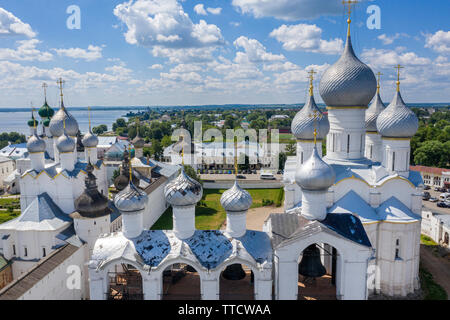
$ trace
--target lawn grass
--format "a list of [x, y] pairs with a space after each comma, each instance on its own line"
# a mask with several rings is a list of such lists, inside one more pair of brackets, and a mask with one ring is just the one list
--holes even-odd
[[[226, 219], [226, 215], [225, 211], [220, 204], [220, 197], [225, 190], [207, 189], [203, 191], [203, 197], [200, 205], [196, 206], [196, 228], [200, 230], [215, 230], [219, 229]], [[262, 207], [262, 200], [265, 199], [272, 200], [276, 204], [281, 189], [248, 189], [247, 191], [251, 194], [253, 201], [251, 208], [255, 208]], [[170, 230], [173, 228], [172, 215], [172, 208], [168, 208], [151, 228], [153, 230]]]
[[2, 210], [1, 212], [0, 210], [0, 224], [4, 223], [15, 218], [19, 216], [21, 212], [20, 210], [15, 210], [11, 213], [7, 212], [6, 210]]
[[0, 208], [6, 208], [8, 206], [13, 205], [15, 207], [20, 207], [20, 199], [18, 198], [0, 198]]
[[432, 274], [425, 269], [422, 264], [420, 264], [419, 271], [419, 275], [422, 289], [423, 293], [423, 300], [447, 300], [447, 294], [445, 290], [438, 284], [434, 280]]
[[439, 245], [428, 236], [421, 234], [421, 243], [428, 246], [436, 246]]

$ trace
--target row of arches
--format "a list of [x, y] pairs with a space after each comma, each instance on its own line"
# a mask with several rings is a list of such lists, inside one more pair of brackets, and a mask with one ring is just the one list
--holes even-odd
[[[297, 270], [292, 270], [298, 274], [295, 278], [289, 277], [292, 281], [297, 280], [296, 298], [300, 300], [334, 300], [340, 297], [337, 291], [337, 281], [339, 281], [339, 273], [338, 260], [340, 256], [336, 248], [326, 243], [313, 243], [304, 249], [298, 257], [297, 264]], [[167, 300], [200, 300], [205, 298], [202, 289], [203, 278], [195, 267], [187, 261], [180, 261], [166, 266], [159, 279], [160, 284], [159, 291], [154, 295], [154, 299]], [[225, 300], [255, 300], [257, 293], [257, 280], [252, 267], [245, 264], [236, 263], [225, 265], [221, 268], [219, 277], [215, 282], [217, 289], [216, 299]], [[139, 268], [129, 263], [116, 262], [107, 267], [107, 274], [108, 282], [105, 288], [105, 299], [112, 300], [143, 300], [147, 298], [144, 287], [143, 275]], [[271, 281], [269, 290], [271, 298], [273, 289]], [[319, 274], [313, 273], [320, 269]], [[308, 273], [312, 271], [314, 276]]]

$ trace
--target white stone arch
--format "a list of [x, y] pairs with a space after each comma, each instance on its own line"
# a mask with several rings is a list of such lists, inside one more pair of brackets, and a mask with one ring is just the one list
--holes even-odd
[[367, 298], [367, 269], [368, 261], [372, 254], [371, 248], [363, 246], [342, 237], [326, 232], [319, 232], [305, 238], [293, 239], [285, 245], [275, 250], [275, 289], [276, 299], [287, 300], [293, 300], [297, 299], [298, 288], [297, 287], [299, 258], [302, 253], [309, 245], [325, 243], [335, 248], [338, 254], [336, 269], [336, 294], [339, 299], [353, 299], [362, 300]]
[[200, 285], [200, 295], [204, 300], [204, 290], [203, 285], [204, 281], [208, 279], [208, 271], [196, 260], [191, 259], [183, 257], [166, 257], [161, 264], [160, 264], [150, 272], [151, 281], [154, 283], [154, 287], [155, 293], [151, 295], [155, 297], [158, 300], [162, 300], [163, 292], [163, 273], [166, 269], [166, 268], [175, 264], [185, 264], [190, 266], [194, 268], [199, 275]]
[[[382, 203], [390, 198], [394, 195], [401, 202], [410, 209], [413, 209], [412, 199], [412, 195], [416, 192], [415, 186], [408, 180], [404, 178], [399, 177], [395, 177], [384, 181], [381, 185], [377, 187], [380, 193], [380, 203]], [[398, 192], [401, 190], [403, 192]]]
[[[90, 270], [90, 278], [91, 286], [95, 285], [101, 287], [94, 291], [96, 291], [101, 288], [101, 293], [96, 294], [96, 296], [101, 295], [101, 298], [92, 297], [92, 289], [91, 292], [91, 299], [98, 300], [108, 300], [106, 295], [109, 291], [109, 278], [108, 273], [111, 269], [113, 267], [117, 265], [126, 264], [131, 265], [138, 270], [141, 276], [142, 280], [142, 286], [143, 300], [148, 300], [147, 298], [146, 285], [148, 281], [148, 273], [144, 270], [142, 265], [134, 261], [121, 257], [120, 258], [112, 259], [103, 264], [96, 270]], [[101, 283], [93, 283], [97, 280], [101, 279]]]
[[220, 279], [223, 272], [228, 266], [235, 264], [241, 264], [245, 265], [249, 267], [253, 273], [254, 277], [253, 290], [253, 294], [254, 300], [257, 300], [258, 294], [258, 286], [259, 282], [263, 279], [260, 269], [256, 266], [255, 261], [251, 261], [251, 260], [236, 256], [228, 259], [224, 262], [214, 269], [214, 272], [216, 284], [216, 294], [219, 299], [220, 297]]

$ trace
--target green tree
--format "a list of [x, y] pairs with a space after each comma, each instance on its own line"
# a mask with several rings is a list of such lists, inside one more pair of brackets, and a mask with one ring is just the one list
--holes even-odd
[[286, 151], [286, 156], [294, 156], [296, 153], [296, 141], [292, 139], [292, 140], [289, 141], [289, 143], [287, 143], [285, 151]]
[[449, 163], [450, 155], [450, 142], [443, 143], [436, 140], [426, 141], [421, 144], [419, 148], [414, 151], [414, 160], [415, 164], [433, 167], [439, 167], [444, 168], [448, 167]]
[[202, 185], [203, 185], [203, 182], [197, 174], [193, 167], [188, 165], [184, 165], [184, 170], [187, 175], [198, 182]]
[[286, 159], [287, 161], [287, 157], [286, 153], [282, 152], [280, 152], [279, 155], [279, 168], [280, 170], [284, 170]]
[[151, 141], [151, 145], [150, 150], [152, 155], [156, 160], [160, 160], [163, 154], [163, 148], [159, 140], [156, 139], [152, 139]]
[[92, 132], [97, 135], [101, 135], [102, 134], [108, 130], [107, 127], [107, 125], [103, 124], [98, 126], [97, 126], [92, 129]]
[[165, 148], [169, 146], [173, 143], [170, 136], [166, 135], [162, 138], [161, 143], [161, 145]]

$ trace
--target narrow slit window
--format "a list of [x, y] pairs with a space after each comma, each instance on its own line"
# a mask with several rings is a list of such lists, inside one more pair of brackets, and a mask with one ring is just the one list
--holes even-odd
[[347, 135], [347, 153], [349, 153], [350, 143], [350, 135]]
[[395, 171], [395, 152], [393, 152], [392, 159], [392, 171]]

